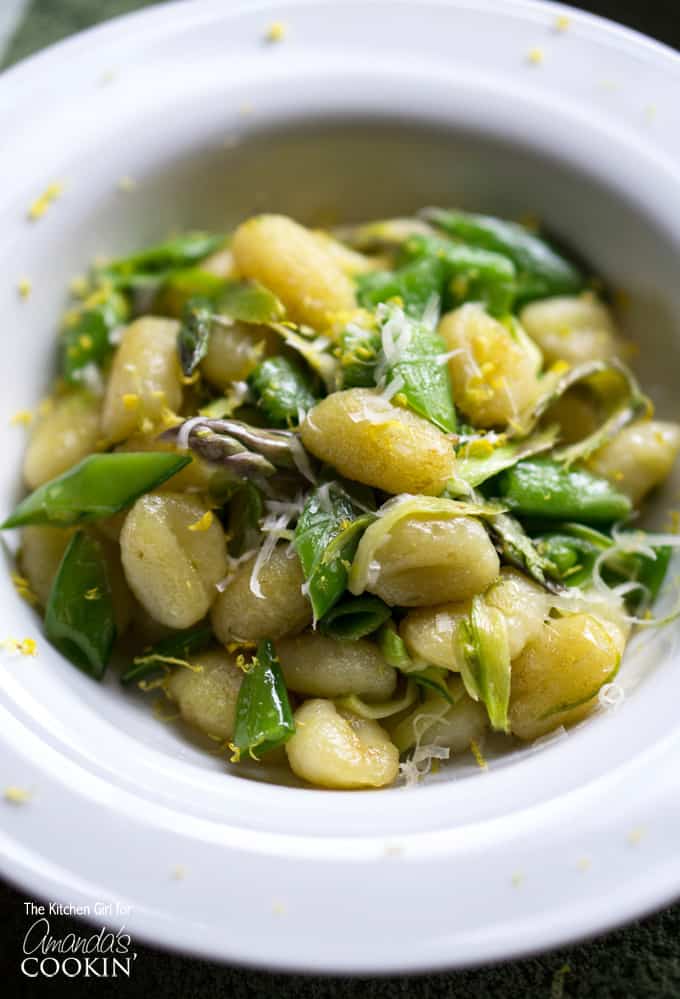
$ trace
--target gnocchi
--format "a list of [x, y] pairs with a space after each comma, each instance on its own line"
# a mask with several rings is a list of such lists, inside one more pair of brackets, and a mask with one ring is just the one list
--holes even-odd
[[291, 691], [308, 696], [331, 699], [354, 694], [368, 701], [385, 701], [391, 697], [396, 687], [397, 679], [396, 670], [387, 665], [375, 644], [366, 640], [341, 641], [314, 633], [308, 633], [295, 637], [281, 638], [274, 644], [287, 686]]
[[100, 437], [99, 420], [100, 402], [87, 392], [74, 392], [58, 398], [49, 405], [44, 416], [38, 418], [37, 424], [31, 435], [24, 459], [23, 474], [27, 487], [34, 489], [65, 472], [97, 449]]
[[183, 719], [190, 725], [208, 736], [225, 741], [233, 738], [238, 694], [243, 678], [243, 672], [236, 664], [234, 658], [222, 650], [210, 650], [193, 656], [188, 668], [179, 668], [170, 675], [165, 683], [164, 688], [169, 697], [178, 704]]

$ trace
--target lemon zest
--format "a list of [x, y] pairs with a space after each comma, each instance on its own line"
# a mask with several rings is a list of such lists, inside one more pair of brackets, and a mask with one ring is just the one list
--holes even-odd
[[26, 789], [13, 785], [5, 787], [3, 795], [6, 802], [15, 805], [19, 805], [27, 803], [31, 799], [32, 795], [31, 792]]
[[28, 220], [35, 221], [43, 216], [49, 207], [63, 192], [64, 183], [58, 182], [52, 182], [39, 197], [32, 202], [28, 209], [27, 214]]
[[204, 532], [209, 530], [212, 525], [214, 517], [211, 510], [207, 510], [197, 521], [189, 525], [187, 530], [194, 532]]

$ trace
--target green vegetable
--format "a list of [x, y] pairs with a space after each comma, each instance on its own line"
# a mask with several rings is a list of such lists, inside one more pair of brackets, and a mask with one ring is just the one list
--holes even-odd
[[511, 311], [516, 291], [516, 269], [512, 261], [506, 256], [473, 246], [458, 243], [435, 236], [412, 236], [402, 246], [402, 256], [411, 261], [427, 259], [438, 260], [444, 276], [446, 307], [453, 307], [468, 301], [482, 302], [492, 315], [502, 315]]
[[496, 445], [486, 444], [484, 437], [479, 437], [469, 443], [463, 444], [457, 453], [456, 477], [471, 487], [475, 487], [508, 468], [529, 457], [553, 447], [558, 435], [558, 427], [552, 426], [528, 438]]
[[154, 314], [168, 315], [179, 318], [190, 299], [197, 297], [208, 299], [212, 302], [218, 295], [225, 285], [225, 279], [205, 270], [199, 266], [179, 270], [171, 272], [162, 284], [153, 301], [152, 310]]
[[96, 292], [90, 299], [94, 304], [89, 305], [85, 304], [73, 314], [73, 320], [67, 322], [60, 336], [60, 366], [61, 374], [65, 381], [72, 385], [81, 384], [84, 376], [84, 369], [90, 365], [101, 367], [113, 352], [114, 348], [109, 335], [129, 318], [129, 308], [126, 299], [116, 291], [111, 290], [106, 292]]
[[475, 700], [480, 700], [485, 704], [492, 727], [499, 731], [509, 732], [508, 712], [510, 693], [511, 663], [504, 615], [498, 609], [487, 605], [482, 596], [478, 595], [473, 598], [471, 610], [468, 619], [460, 624], [461, 649], [465, 664], [461, 672], [462, 679], [468, 694]]
[[121, 683], [126, 685], [166, 674], [171, 659], [187, 660], [190, 655], [206, 648], [212, 642], [212, 628], [208, 625], [201, 625], [179, 631], [156, 643], [143, 655], [135, 658], [132, 665], [121, 675]]
[[417, 319], [421, 318], [433, 297], [441, 300], [446, 280], [446, 269], [444, 263], [437, 256], [429, 257], [425, 256], [409, 263], [395, 271], [375, 271], [360, 275], [357, 279], [357, 299], [363, 307], [370, 309], [394, 299], [400, 299], [406, 313]]
[[349, 324], [342, 332], [340, 336], [340, 355], [341, 385], [343, 389], [358, 387], [373, 387], [375, 383], [375, 371], [381, 346], [381, 336], [376, 330], [366, 330], [355, 324]]
[[269, 425], [276, 427], [289, 427], [298, 424], [300, 415], [315, 405], [318, 399], [313, 390], [309, 376], [297, 362], [282, 356], [266, 358], [260, 362], [248, 378], [248, 384], [257, 399], [257, 406], [264, 414]]
[[259, 523], [264, 511], [262, 495], [259, 489], [251, 482], [245, 482], [232, 497], [229, 504], [228, 525], [228, 544], [229, 554], [233, 557], [239, 557], [259, 546], [261, 539]]
[[197, 296], [188, 300], [183, 309], [181, 323], [177, 338], [178, 349], [181, 366], [185, 376], [191, 376], [206, 355], [212, 326], [213, 310], [212, 304], [209, 299]]
[[399, 385], [398, 394], [403, 395], [411, 409], [445, 432], [453, 432], [456, 428], [456, 416], [448, 370], [445, 360], [446, 346], [443, 340], [425, 324], [407, 317], [400, 308], [387, 306], [382, 324], [382, 350], [378, 368], [381, 372], [386, 386]]
[[383, 657], [388, 665], [407, 673], [412, 672], [415, 667], [403, 640], [399, 635], [393, 622], [383, 624], [377, 636], [377, 643]]
[[523, 516], [562, 520], [575, 520], [587, 523], [610, 523], [624, 518], [630, 514], [632, 506], [628, 497], [618, 491], [606, 480], [595, 475], [584, 469], [567, 469], [554, 461], [540, 458], [525, 460], [502, 473], [496, 482], [497, 492], [512, 512]]
[[534, 299], [552, 296], [575, 294], [585, 287], [585, 279], [579, 269], [554, 250], [546, 241], [519, 224], [489, 216], [459, 211], [444, 210], [433, 208], [425, 211], [423, 215], [426, 220], [465, 243], [507, 256], [514, 264], [518, 272], [517, 286], [518, 304], [523, 304]]
[[265, 324], [278, 322], [284, 315], [285, 311], [284, 306], [274, 294], [262, 285], [255, 281], [231, 279], [224, 282], [221, 292], [215, 297], [215, 310], [221, 315], [236, 321], [258, 324]]
[[332, 542], [357, 519], [355, 508], [348, 494], [337, 485], [332, 483], [323, 485], [311, 493], [298, 520], [295, 532], [294, 545], [300, 559], [315, 620], [321, 619], [339, 600], [346, 588], [349, 568], [359, 542], [359, 534], [354, 532], [344, 538], [342, 546], [335, 549], [330, 559], [325, 557]]
[[191, 266], [215, 251], [224, 243], [224, 236], [210, 234], [203, 232], [193, 232], [185, 234], [148, 248], [124, 258], [118, 259], [98, 269], [97, 273], [100, 278], [107, 279], [119, 288], [130, 288], [158, 281], [167, 276], [170, 271]]
[[339, 698], [335, 702], [337, 707], [351, 712], [361, 718], [373, 720], [378, 720], [392, 716], [410, 707], [416, 700], [418, 695], [416, 685], [409, 679], [405, 684], [402, 693], [385, 702], [375, 703], [368, 703], [356, 695], [349, 695]]
[[96, 679], [101, 679], [108, 664], [116, 635], [112, 594], [107, 564], [101, 543], [79, 530], [69, 542], [51, 588], [45, 614], [45, 630], [47, 638], [58, 650], [80, 669]]
[[546, 578], [554, 573], [554, 567], [551, 561], [540, 551], [515, 518], [505, 512], [492, 516], [483, 518], [499, 552], [504, 560], [520, 569], [549, 591], [555, 592], [560, 588]]
[[239, 756], [247, 753], [256, 758], [256, 752], [261, 755], [281, 746], [295, 733], [295, 726], [280, 665], [271, 641], [265, 640], [259, 643], [251, 669], [245, 674], [238, 694], [233, 744]]
[[191, 457], [164, 452], [128, 452], [99, 454], [88, 456], [64, 474], [42, 485], [22, 501], [0, 527], [4, 529], [32, 524], [51, 524], [66, 526], [110, 516], [131, 505], [140, 496], [164, 482], [191, 462]]
[[378, 630], [391, 615], [391, 609], [381, 600], [374, 596], [364, 596], [356, 598], [349, 598], [337, 604], [328, 611], [319, 623], [319, 629], [324, 633], [334, 638], [348, 640], [356, 640], [366, 636]]
[[454, 675], [449, 671], [445, 669], [433, 666], [429, 666], [418, 670], [410, 671], [409, 676], [415, 683], [423, 688], [429, 693], [434, 693], [438, 695], [451, 705], [456, 703], [457, 698], [452, 695], [450, 688], [450, 682]]

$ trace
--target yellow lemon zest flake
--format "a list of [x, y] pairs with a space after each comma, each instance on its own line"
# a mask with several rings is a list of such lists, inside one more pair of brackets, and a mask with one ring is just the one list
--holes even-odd
[[45, 190], [29, 207], [27, 214], [28, 219], [32, 221], [38, 220], [45, 214], [51, 203], [57, 199], [63, 192], [63, 183], [59, 182], [52, 182]]
[[0, 643], [0, 647], [11, 653], [18, 654], [25, 656], [35, 657], [37, 654], [37, 643], [35, 639], [29, 637], [22, 639], [10, 638], [6, 639]]
[[555, 21], [555, 29], [558, 33], [562, 33], [566, 32], [569, 28], [571, 24], [571, 18], [566, 15], [559, 15]]
[[22, 410], [19, 410], [13, 414], [9, 421], [11, 425], [22, 425], [27, 426], [33, 421], [33, 412], [27, 409]]
[[4, 788], [3, 796], [6, 802], [15, 805], [25, 804], [31, 799], [32, 795], [28, 790], [15, 785], [11, 785]]
[[36, 606], [39, 602], [38, 598], [32, 589], [29, 580], [17, 572], [13, 572], [11, 575], [12, 582], [19, 596], [26, 601], [32, 606]]
[[265, 36], [265, 40], [270, 43], [274, 43], [281, 42], [285, 37], [287, 29], [285, 25], [280, 21], [273, 21], [268, 27]]
[[211, 527], [214, 518], [211, 510], [207, 510], [197, 521], [188, 526], [188, 530], [194, 532], [205, 532]]
[[28, 299], [32, 290], [32, 283], [30, 279], [24, 276], [19, 279], [17, 283], [17, 290], [20, 297], [24, 300]]
[[133, 410], [137, 408], [140, 401], [139, 396], [135, 393], [127, 393], [122, 395], [122, 401], [125, 408], [129, 410]]
[[131, 193], [137, 189], [137, 181], [133, 178], [127, 175], [119, 179], [117, 186], [120, 191], [124, 193]]
[[483, 770], [488, 770], [488, 764], [482, 753], [479, 743], [473, 739], [470, 744], [470, 750], [478, 766]]
[[102, 594], [99, 588], [95, 586], [87, 590], [84, 595], [84, 599], [88, 601], [95, 601], [101, 599]]
[[538, 66], [544, 62], [545, 56], [544, 51], [538, 47], [534, 47], [527, 53], [527, 61], [532, 65]]

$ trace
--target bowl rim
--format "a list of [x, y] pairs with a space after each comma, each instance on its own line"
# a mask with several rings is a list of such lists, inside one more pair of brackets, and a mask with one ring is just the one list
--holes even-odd
[[[148, 32], [175, 34], [185, 24], [209, 23], [215, 16], [222, 15], [234, 18], [243, 13], [271, 15], [292, 5], [284, 0], [259, 0], [234, 4], [227, 13], [219, 0], [197, 0], [191, 5], [176, 0], [119, 17], [60, 42], [12, 67], [0, 76], [0, 91], [25, 88], [37, 75], [44, 77], [67, 58], [77, 61], [82, 53], [142, 28]], [[576, 23], [588, 24], [613, 39], [624, 39], [638, 50], [641, 46], [653, 55], [671, 59], [677, 70], [680, 59], [672, 49], [633, 30], [615, 25], [603, 18], [559, 4], [549, 4], [535, 0], [507, 0], [501, 13], [491, 0], [422, 0], [422, 7], [481, 10], [501, 17], [509, 11], [537, 15], [552, 20], [562, 12]], [[294, 970], [381, 972], [428, 970], [435, 967], [458, 966], [507, 955], [507, 951], [494, 951], [493, 946], [487, 955], [452, 960], [451, 955], [426, 951], [413, 955], [396, 955], [393, 963], [334, 964], [325, 959], [325, 964], [303, 964], [298, 956], [289, 961], [279, 958], [269, 966]], [[676, 863], [671, 878], [664, 867], [664, 878], [650, 879], [634, 898], [607, 916], [601, 911], [581, 933], [595, 933], [667, 901], [680, 890], [680, 863]], [[17, 883], [30, 886], [39, 897], [45, 889], [45, 870], [40, 858], [19, 857], [15, 844], [8, 845], [4, 836], [7, 855], [19, 860], [22, 873], [16, 876]], [[510, 953], [516, 956], [561, 943], [579, 932], [555, 925], [551, 932], [536, 933], [533, 943], [526, 946], [516, 944]], [[216, 953], [213, 945], [204, 949], [195, 938], [190, 945], [193, 951], [216, 959], [261, 966], [257, 951]], [[129, 923], [137, 936], [159, 945], [163, 923], [143, 914]], [[296, 0], [294, 6], [300, 10], [334, 6], [332, 0]], [[371, 7], [413, 6], [408, 0], [369, 0]], [[68, 901], [62, 884], [48, 876], [49, 883], [56, 885], [53, 897]], [[164, 946], [180, 949], [184, 946], [180, 933], [172, 939], [163, 941]], [[87, 890], [75, 887], [75, 893], [87, 898]], [[6, 875], [13, 880], [13, 872], [5, 870]]]

